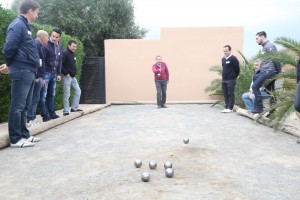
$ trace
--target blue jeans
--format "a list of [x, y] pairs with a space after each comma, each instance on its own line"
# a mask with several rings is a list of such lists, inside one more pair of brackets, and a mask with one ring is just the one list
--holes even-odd
[[30, 136], [29, 130], [26, 127], [26, 118], [27, 112], [31, 104], [32, 97], [35, 77], [35, 72], [25, 69], [9, 69], [9, 75], [11, 79], [11, 102], [9, 111], [8, 122], [8, 126], [9, 136], [10, 142], [14, 144], [23, 138], [29, 138]]
[[[44, 118], [42, 119], [52, 118], [56, 115], [54, 105], [54, 101], [56, 85], [56, 73], [55, 71], [53, 72], [45, 72], [45, 87], [41, 89], [40, 100], [39, 104], [41, 113], [41, 116]], [[47, 111], [48, 108], [48, 112]]]
[[297, 85], [296, 93], [295, 98], [294, 107], [297, 112], [300, 112], [300, 80]]
[[159, 106], [163, 106], [166, 102], [166, 96], [167, 84], [167, 80], [155, 80], [155, 82], [157, 93], [157, 105]]
[[[243, 94], [242, 97], [242, 98], [247, 109], [247, 110], [251, 110], [250, 111], [254, 109], [254, 105], [253, 101], [255, 100], [255, 96], [253, 95], [252, 99], [250, 99], [250, 92], [247, 92]], [[261, 91], [262, 100], [263, 99], [265, 99], [269, 97], [268, 93], [264, 91]]]
[[30, 120], [35, 120], [36, 118], [36, 111], [38, 103], [39, 103], [41, 90], [42, 86], [43, 79], [41, 78], [39, 78], [39, 81], [34, 83], [34, 86], [32, 98], [32, 102], [27, 114], [27, 122], [32, 121]]
[[274, 71], [270, 72], [261, 72], [260, 74], [255, 81], [253, 81], [252, 89], [255, 96], [256, 97], [254, 101], [254, 111], [262, 111], [263, 109], [263, 104], [262, 97], [260, 91], [260, 89], [262, 85], [266, 80], [271, 78], [275, 76], [277, 73]]
[[234, 92], [235, 90], [236, 80], [223, 80], [222, 83], [222, 87], [225, 103], [225, 108], [228, 109], [232, 110], [234, 106], [235, 99]]
[[69, 103], [70, 91], [71, 87], [73, 88], [74, 94], [71, 106], [72, 109], [77, 110], [78, 108], [79, 103], [81, 94], [81, 90], [77, 81], [76, 77], [71, 77], [70, 75], [64, 76], [66, 75], [62, 75], [63, 91], [64, 91], [63, 104], [64, 106], [63, 113], [69, 113], [70, 109], [69, 107]]

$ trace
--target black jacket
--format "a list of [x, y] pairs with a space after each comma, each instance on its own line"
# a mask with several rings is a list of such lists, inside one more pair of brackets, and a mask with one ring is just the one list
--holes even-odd
[[67, 48], [62, 53], [62, 74], [67, 75], [69, 74], [71, 77], [75, 77], [76, 73], [76, 57], [74, 53]]
[[223, 67], [222, 75], [222, 79], [225, 80], [235, 80], [238, 76], [240, 72], [239, 62], [235, 56], [233, 55], [232, 55], [227, 58], [223, 57], [222, 60], [222, 69]]

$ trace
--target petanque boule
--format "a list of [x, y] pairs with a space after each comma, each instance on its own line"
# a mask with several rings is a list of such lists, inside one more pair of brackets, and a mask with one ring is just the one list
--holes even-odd
[[144, 182], [148, 182], [150, 179], [150, 174], [147, 172], [143, 172], [141, 176], [142, 181]]
[[157, 165], [158, 164], [154, 161], [150, 161], [149, 164], [149, 168], [152, 169], [156, 169]]
[[188, 144], [189, 143], [189, 139], [187, 138], [183, 138], [183, 140], [184, 144]]
[[172, 168], [172, 163], [170, 161], [166, 161], [164, 164], [164, 168], [167, 169], [168, 168]]
[[167, 168], [166, 170], [165, 168], [165, 173], [166, 177], [171, 178], [172, 178], [174, 174], [174, 170], [171, 168]]
[[136, 160], [135, 160], [134, 164], [136, 168], [140, 168], [142, 164], [142, 161], [138, 159]]

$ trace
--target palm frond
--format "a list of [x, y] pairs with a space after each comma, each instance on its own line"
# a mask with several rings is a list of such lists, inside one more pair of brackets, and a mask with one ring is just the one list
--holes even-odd
[[279, 62], [283, 65], [287, 65], [296, 66], [297, 62], [297, 57], [293, 55], [289, 54], [285, 51], [281, 51], [277, 52], [264, 54], [259, 54], [255, 56], [256, 59], [267, 60], [272, 60], [278, 62]]
[[277, 38], [276, 38], [274, 42], [277, 44], [279, 44], [283, 46], [289, 50], [297, 54], [298, 55], [300, 55], [300, 42], [297, 41], [287, 37], [279, 37]]

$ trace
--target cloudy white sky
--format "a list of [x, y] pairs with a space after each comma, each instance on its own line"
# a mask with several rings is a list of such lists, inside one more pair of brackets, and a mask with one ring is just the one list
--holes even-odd
[[[246, 57], [250, 57], [257, 53], [260, 47], [255, 42], [255, 34], [259, 31], [264, 30], [268, 33], [268, 37], [272, 42], [276, 37], [285, 36], [290, 37], [299, 41], [300, 39], [300, 0], [133, 0], [135, 7], [135, 19], [137, 24], [150, 30], [145, 39], [159, 39], [160, 35], [160, 28], [165, 27], [201, 27], [224, 26], [240, 26], [244, 27], [244, 53]], [[12, 0], [0, 0], [3, 5], [9, 5]]]
[[239, 0], [133, 0], [135, 7], [135, 15], [136, 23], [143, 27], [147, 28], [149, 31], [146, 38], [151, 39], [159, 39], [159, 32], [161, 27], [201, 27], [224, 26], [240, 26], [244, 27], [244, 53], [248, 58], [254, 56], [258, 51], [260, 47], [255, 42], [255, 34], [259, 31], [263, 30], [267, 32], [269, 40], [273, 40], [277, 37], [284, 36], [290, 37], [299, 41], [300, 39], [300, 28], [299, 24], [300, 18], [300, 1], [298, 0]]

